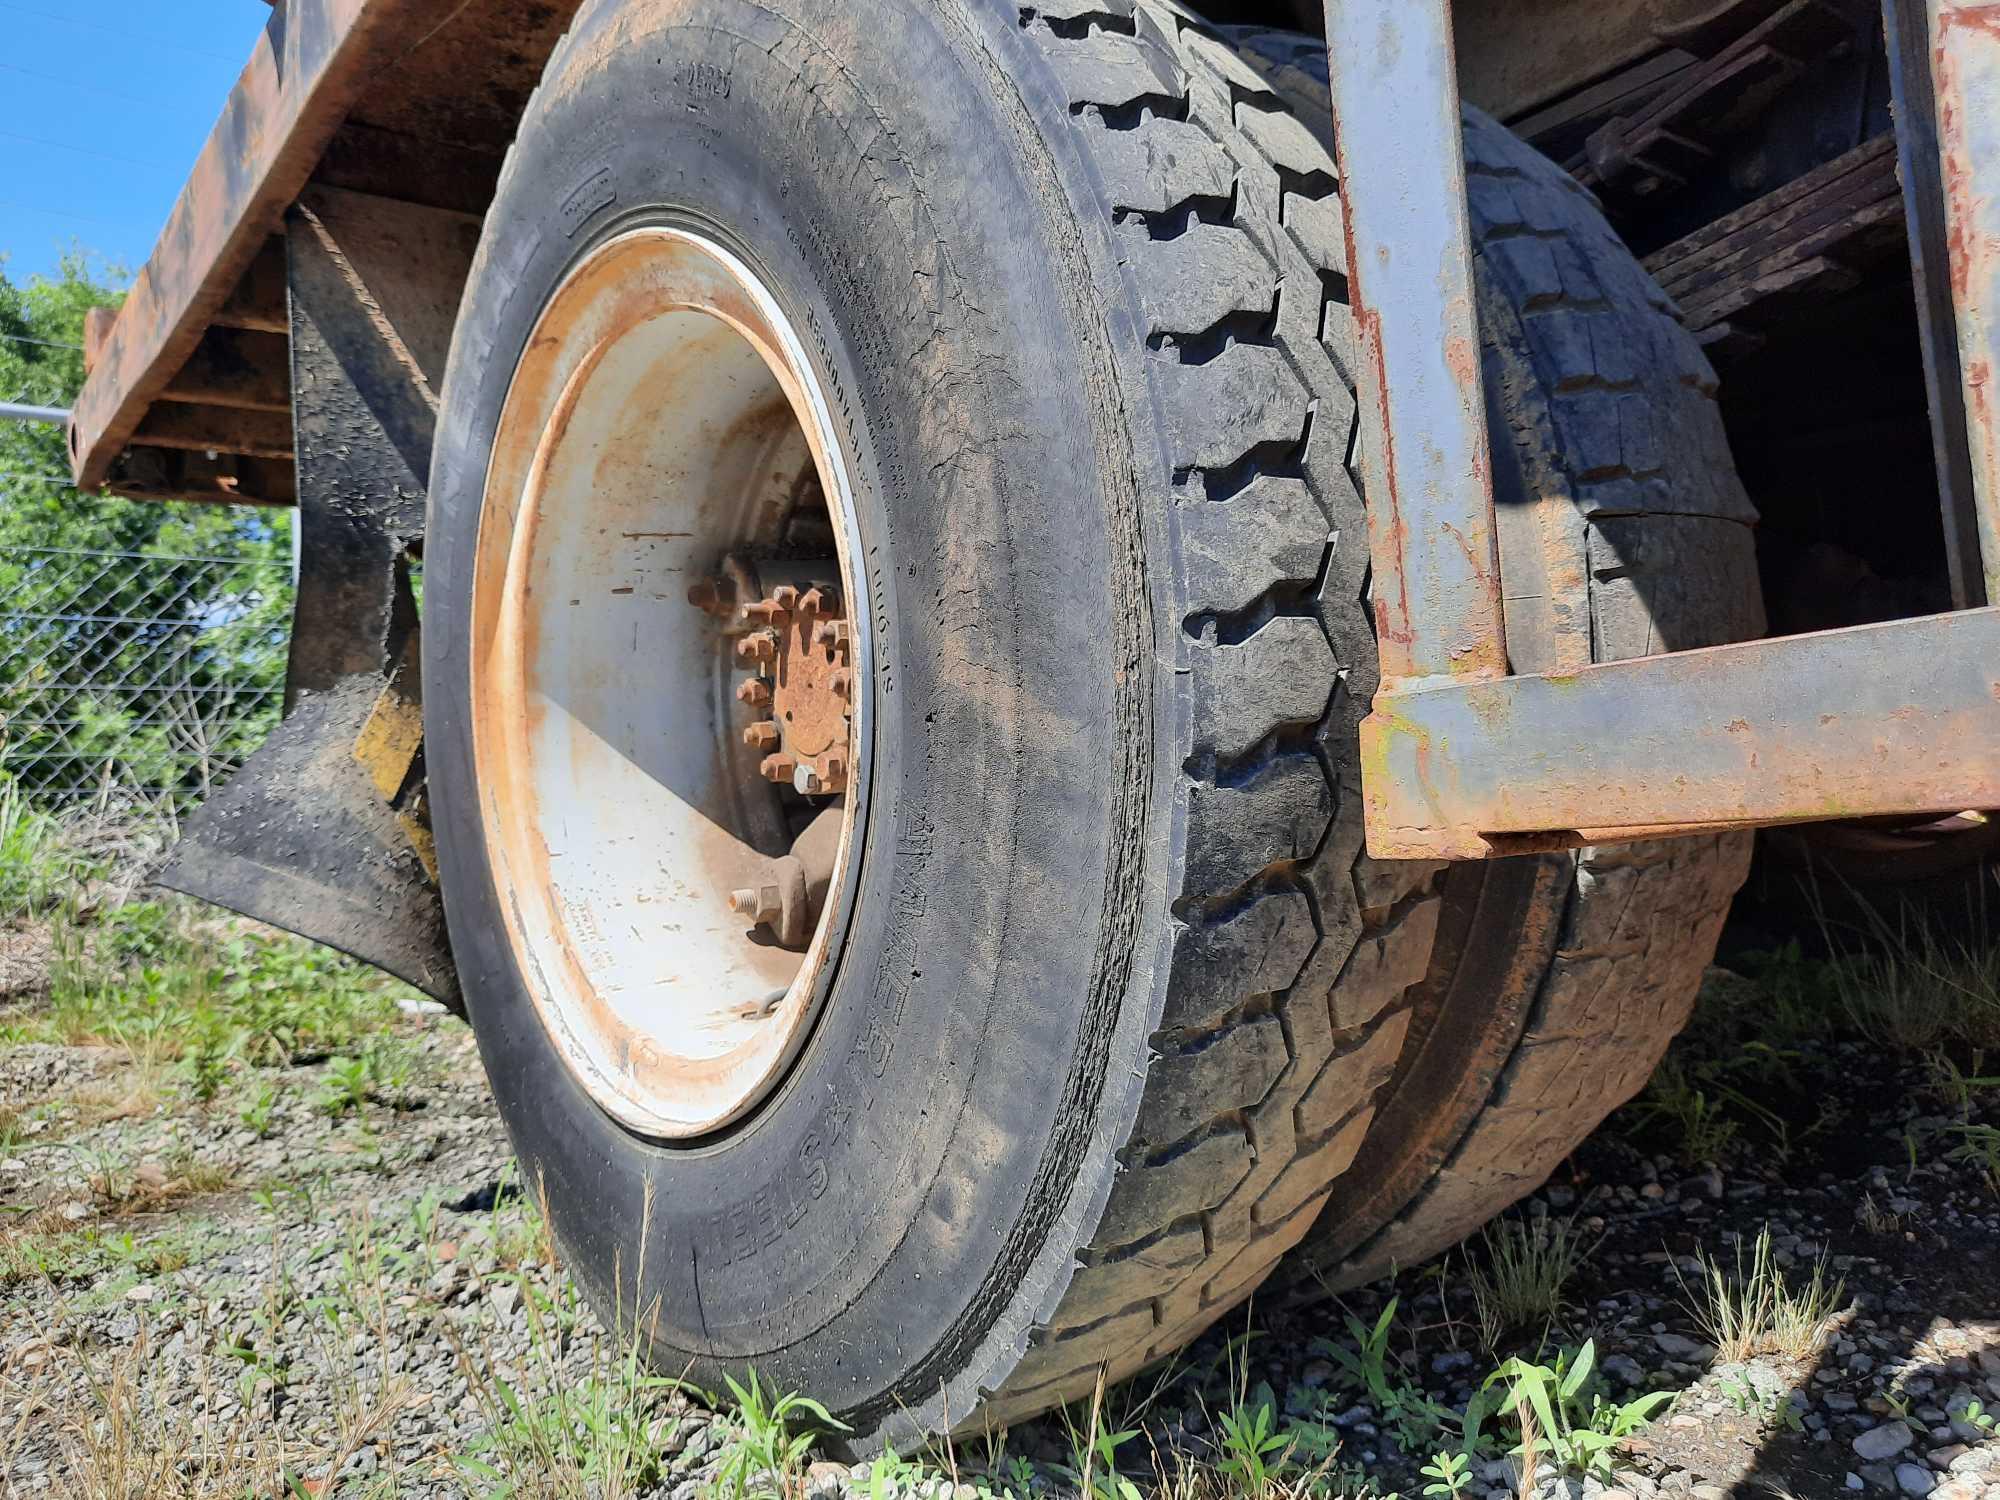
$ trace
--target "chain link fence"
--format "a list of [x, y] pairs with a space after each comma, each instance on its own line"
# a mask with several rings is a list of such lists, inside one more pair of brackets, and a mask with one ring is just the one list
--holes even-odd
[[0, 777], [30, 801], [50, 808], [137, 798], [182, 810], [198, 802], [260, 744], [280, 715], [292, 603], [290, 562], [276, 557], [184, 556], [18, 547], [0, 556]]

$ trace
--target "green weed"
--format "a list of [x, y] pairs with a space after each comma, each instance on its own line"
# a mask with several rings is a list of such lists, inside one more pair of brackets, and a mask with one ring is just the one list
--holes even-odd
[[1839, 1003], [1851, 1024], [1872, 1042], [1889, 1049], [1920, 1055], [1949, 1045], [1975, 1049], [2000, 1049], [2000, 945], [1991, 941], [1980, 920], [1969, 935], [1951, 931], [1906, 907], [1892, 919], [1870, 910], [1863, 932], [1849, 936], [1829, 931], [1829, 942], [1846, 951], [1828, 968]]
[[367, 1102], [372, 1086], [371, 1072], [365, 1057], [340, 1057], [330, 1061], [315, 1100], [316, 1107], [324, 1113], [336, 1117], [349, 1112], [359, 1112]]
[[260, 1139], [268, 1138], [271, 1132], [274, 1115], [280, 1096], [279, 1090], [274, 1086], [267, 1084], [260, 1086], [237, 1113], [242, 1125]]
[[1344, 1319], [1349, 1335], [1359, 1347], [1357, 1352], [1324, 1340], [1315, 1341], [1315, 1348], [1333, 1361], [1354, 1387], [1366, 1393], [1386, 1419], [1400, 1447], [1407, 1451], [1420, 1451], [1430, 1446], [1453, 1414], [1406, 1381], [1390, 1373], [1389, 1339], [1399, 1301], [1392, 1298], [1372, 1327], [1349, 1315]]
[[1467, 1443], [1471, 1446], [1484, 1413], [1512, 1415], [1520, 1427], [1521, 1440], [1511, 1451], [1522, 1458], [1524, 1471], [1532, 1468], [1531, 1453], [1538, 1442], [1560, 1469], [1609, 1480], [1618, 1446], [1658, 1416], [1674, 1398], [1670, 1392], [1654, 1392], [1624, 1403], [1610, 1402], [1593, 1386], [1595, 1343], [1587, 1342], [1573, 1354], [1560, 1352], [1551, 1366], [1511, 1358], [1489, 1376], [1467, 1417]]
[[753, 1493], [792, 1493], [799, 1481], [818, 1432], [848, 1430], [818, 1403], [796, 1393], [777, 1394], [765, 1392], [753, 1370], [744, 1384], [725, 1376], [726, 1383], [736, 1402], [735, 1420], [740, 1432], [725, 1453], [715, 1479], [719, 1491], [739, 1500]]
[[1456, 1500], [1472, 1487], [1471, 1459], [1463, 1454], [1444, 1450], [1437, 1453], [1421, 1470], [1423, 1476], [1433, 1481], [1424, 1487], [1422, 1494], [1428, 1497], [1441, 1497], [1445, 1500]]
[[1976, 1170], [1991, 1192], [2000, 1196], [2000, 1127], [1982, 1123], [1957, 1123], [1948, 1128], [1960, 1142], [1947, 1153], [1947, 1160], [1968, 1165]]

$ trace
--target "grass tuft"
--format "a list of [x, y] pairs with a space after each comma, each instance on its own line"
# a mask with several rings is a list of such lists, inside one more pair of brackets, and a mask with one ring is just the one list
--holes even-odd
[[2000, 944], [1992, 941], [1984, 920], [1973, 920], [1970, 931], [1957, 931], [1906, 907], [1892, 918], [1870, 909], [1863, 930], [1847, 942], [1829, 927], [1828, 942], [1840, 955], [1827, 969], [1838, 1004], [1853, 1027], [1879, 1046], [1909, 1053], [1929, 1053], [1945, 1047], [2000, 1050]]
[[1696, 1256], [1701, 1272], [1694, 1288], [1682, 1282], [1690, 1313], [1724, 1362], [1742, 1362], [1767, 1352], [1803, 1361], [1814, 1357], [1832, 1331], [1843, 1303], [1844, 1281], [1828, 1282], [1825, 1255], [1816, 1261], [1805, 1284], [1795, 1289], [1775, 1261], [1768, 1223], [1759, 1231], [1746, 1262], [1742, 1239], [1736, 1241], [1733, 1269], [1702, 1253]]
[[1485, 1263], [1469, 1262], [1466, 1276], [1486, 1350], [1497, 1354], [1508, 1334], [1531, 1330], [1544, 1334], [1562, 1313], [1565, 1287], [1595, 1246], [1586, 1242], [1572, 1220], [1507, 1218], [1492, 1222], [1484, 1231]]

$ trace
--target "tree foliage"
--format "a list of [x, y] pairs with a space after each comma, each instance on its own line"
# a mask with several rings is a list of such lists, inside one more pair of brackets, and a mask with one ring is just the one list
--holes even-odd
[[[275, 719], [289, 615], [290, 514], [247, 507], [145, 503], [79, 493], [69, 486], [65, 435], [52, 425], [0, 423], [0, 768], [32, 791], [57, 792], [108, 771], [117, 782], [198, 796], [212, 774], [253, 748]], [[0, 261], [0, 400], [68, 408], [83, 386], [83, 325], [90, 308], [120, 304], [119, 274], [79, 252], [63, 259], [57, 276], [14, 283]]]

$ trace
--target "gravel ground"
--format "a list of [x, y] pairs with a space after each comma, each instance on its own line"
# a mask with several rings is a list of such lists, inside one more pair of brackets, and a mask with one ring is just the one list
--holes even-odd
[[[342, 1087], [337, 1060], [283, 1069], [236, 1068], [207, 1106], [126, 1049], [20, 1045], [0, 1059], [0, 1326], [0, 1494], [117, 1494], [484, 1496], [517, 1480], [520, 1494], [712, 1494], [745, 1426], [687, 1392], [636, 1376], [571, 1291], [519, 1185], [466, 1028], [445, 1016], [409, 1015], [398, 1028], [394, 1086]], [[1593, 1342], [1610, 1397], [1678, 1393], [1596, 1478], [1565, 1477], [1539, 1462], [1532, 1488], [1547, 1500], [1719, 1500], [1727, 1494], [2000, 1500], [2000, 1448], [1970, 1403], [2000, 1409], [2000, 1189], [1973, 1145], [2000, 1114], [1975, 1087], [1946, 1109], [1936, 1068], [1850, 1035], [1793, 1047], [1752, 1077], [1755, 1107], [1722, 1113], [1724, 1139], [1689, 1131], [1686, 1089], [1655, 1094], [1610, 1120], [1521, 1211], [1571, 1228], [1588, 1249], [1545, 1344]], [[1265, 1384], [1286, 1418], [1340, 1441], [1330, 1493], [1419, 1496], [1428, 1444], [1397, 1445], [1398, 1408], [1343, 1379], [1349, 1318], [1369, 1327], [1395, 1298], [1385, 1369], [1399, 1392], [1461, 1409], [1500, 1354], [1541, 1347], [1544, 1329], [1516, 1330], [1497, 1352], [1483, 1345], [1461, 1258], [1451, 1257], [1332, 1303], [1265, 1298], [1161, 1372], [1105, 1396], [1102, 1426], [1141, 1432], [1117, 1459], [1128, 1473], [1222, 1460], [1220, 1416]], [[1817, 1263], [1842, 1289], [1817, 1355], [1721, 1360], [1691, 1310], [1704, 1266], [1768, 1227], [1773, 1258], [1798, 1283]], [[951, 1494], [950, 1472], [996, 1469], [1049, 1493], [1075, 1492], [1071, 1426], [1055, 1417], [1007, 1433], [1003, 1455], [980, 1441], [933, 1455], [905, 1488]], [[881, 1468], [813, 1454], [794, 1488], [810, 1496], [890, 1494]], [[1470, 1474], [1462, 1496], [1498, 1500], [1522, 1491], [1519, 1461], [1507, 1458]], [[1689, 1067], [1742, 1050], [1726, 1031], [1676, 1047]], [[559, 1438], [519, 1415], [560, 1400]], [[1710, 987], [1741, 1002], [1743, 982], [1717, 972]]]

